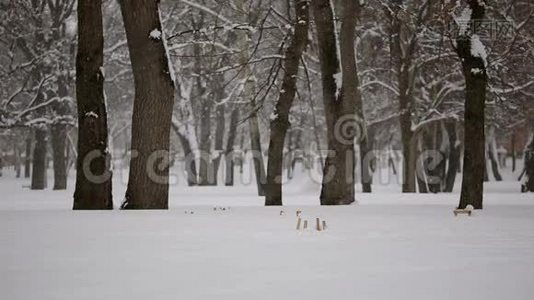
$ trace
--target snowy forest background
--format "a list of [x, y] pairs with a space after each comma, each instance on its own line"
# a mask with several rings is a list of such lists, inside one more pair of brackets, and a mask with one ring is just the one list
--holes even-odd
[[33, 0], [0, 0], [0, 296], [8, 300], [178, 299], [383, 299], [448, 300], [452, 299], [533, 300], [534, 230], [534, 2], [530, 0]]
[[[464, 114], [467, 93], [458, 41], [465, 35], [477, 35], [477, 40], [471, 38], [471, 52], [483, 60], [485, 70], [472, 69], [487, 73], [484, 136], [479, 136], [485, 146], [484, 180], [502, 181], [502, 167], [513, 168], [517, 177], [524, 169], [523, 159], [534, 128], [534, 80], [532, 73], [534, 62], [534, 4], [527, 1], [393, 1], [372, 0], [359, 3], [332, 1], [337, 57], [332, 62], [344, 61], [343, 45], [351, 42], [343, 28], [344, 18], [354, 21], [353, 41], [357, 64], [352, 69], [334, 70], [337, 98], [343, 87], [345, 95], [351, 88], [350, 79], [358, 95], [349, 119], [341, 125], [341, 134], [354, 135], [356, 168], [355, 183], [362, 183], [358, 190], [371, 193], [374, 185], [401, 183], [403, 192], [436, 193], [453, 191], [462, 170], [464, 149], [473, 139], [464, 140]], [[162, 40], [168, 55], [170, 73], [175, 87], [172, 114], [170, 145], [171, 184], [196, 186], [233, 185], [248, 172], [249, 183], [257, 182], [258, 196], [267, 194], [267, 203], [276, 204], [282, 199], [268, 174], [284, 173], [284, 178], [291, 178], [295, 167], [307, 169], [320, 185], [330, 140], [337, 127], [328, 131], [328, 103], [322, 79], [321, 45], [317, 33], [317, 7], [330, 7], [329, 1], [217, 0], [189, 1], [161, 1], [158, 12], [163, 28], [144, 35], [147, 39]], [[69, 176], [74, 174], [79, 150], [78, 119], [89, 115], [76, 109], [76, 53], [78, 44], [77, 7], [74, 0], [0, 1], [0, 139], [2, 169], [13, 169], [17, 177], [31, 178], [30, 189], [66, 190]], [[132, 119], [145, 127], [167, 126], [158, 115], [132, 116], [135, 94], [134, 78], [120, 5], [115, 1], [103, 1], [101, 6], [104, 38], [102, 75], [104, 79], [108, 135], [105, 157], [115, 176], [126, 185], [132, 146]], [[282, 138], [283, 171], [268, 165], [269, 145], [273, 145], [273, 136]], [[284, 98], [289, 61], [298, 66], [293, 99]], [[516, 191], [532, 191], [531, 170], [522, 176]], [[298, 38], [299, 24], [307, 28], [301, 28], [302, 52], [297, 58], [289, 50]], [[287, 134], [276, 126], [277, 119], [288, 119]], [[473, 6], [483, 7], [485, 15], [476, 21]], [[371, 180], [385, 172], [387, 180]], [[308, 11], [296, 16], [301, 5]], [[125, 199], [113, 199], [118, 207]], [[102, 118], [97, 112], [88, 117]], [[149, 128], [141, 134], [151, 134]]]

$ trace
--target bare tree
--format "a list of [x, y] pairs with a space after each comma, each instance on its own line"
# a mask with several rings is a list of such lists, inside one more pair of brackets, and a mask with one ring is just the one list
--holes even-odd
[[287, 131], [290, 126], [289, 117], [290, 110], [297, 91], [297, 77], [299, 69], [299, 64], [301, 56], [307, 45], [309, 22], [309, 4], [307, 0], [294, 0], [294, 6], [296, 14], [296, 18], [294, 28], [294, 33], [290, 44], [285, 52], [284, 70], [285, 71], [279, 98], [277, 102], [271, 119], [270, 130], [270, 141], [268, 153], [267, 183], [265, 187], [265, 192], [266, 196], [265, 205], [282, 205], [282, 170], [284, 143]]
[[462, 70], [465, 78], [466, 86], [465, 113], [464, 119], [465, 143], [462, 187], [459, 208], [464, 209], [467, 205], [471, 205], [476, 209], [483, 209], [483, 188], [485, 164], [485, 137], [484, 128], [487, 75], [486, 71], [487, 59], [484, 46], [476, 33], [477, 23], [483, 22], [485, 11], [485, 1], [475, 0], [467, 0], [468, 7], [464, 8], [464, 14], [469, 16], [469, 19], [463, 21], [459, 34], [456, 40], [456, 50], [462, 62]]

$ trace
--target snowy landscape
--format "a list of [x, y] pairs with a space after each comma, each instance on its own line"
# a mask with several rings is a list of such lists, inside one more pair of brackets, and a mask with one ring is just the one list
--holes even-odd
[[0, 300], [262, 299], [469, 300], [534, 300], [534, 2], [507, 0], [0, 0]]
[[[534, 274], [534, 200], [530, 194], [517, 194], [517, 181], [508, 173], [505, 182], [487, 184], [485, 198], [486, 208], [470, 217], [454, 217], [453, 210], [457, 203], [458, 193], [443, 195], [402, 195], [399, 186], [378, 186], [375, 194], [358, 194], [358, 204], [347, 207], [320, 207], [315, 193], [321, 188], [302, 173], [295, 180], [287, 193], [288, 206], [264, 208], [261, 197], [253, 197], [255, 186], [194, 188], [172, 185], [169, 211], [70, 212], [72, 189], [61, 192], [20, 190], [29, 183], [8, 174], [0, 183], [2, 194], [0, 202], [0, 252], [3, 299], [173, 299], [177, 297], [188, 299], [321, 299], [326, 298], [355, 299], [531, 299], [534, 289], [531, 283]], [[295, 231], [297, 209], [311, 222], [317, 217], [327, 221], [327, 229], [319, 232], [312, 228], [302, 231]], [[118, 182], [114, 195], [121, 196], [126, 188]]]

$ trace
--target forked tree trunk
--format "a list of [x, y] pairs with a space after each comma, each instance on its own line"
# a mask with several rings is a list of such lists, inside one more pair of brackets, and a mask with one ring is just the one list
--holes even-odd
[[168, 209], [169, 173], [169, 156], [170, 134], [175, 88], [165, 47], [165, 37], [162, 31], [161, 21], [159, 15], [159, 0], [120, 0], [120, 5], [126, 31], [128, 47], [133, 70], [135, 91], [134, 109], [132, 119], [132, 150], [137, 157], [132, 156], [127, 190], [122, 209]]
[[[485, 165], [485, 140], [484, 125], [487, 78], [485, 59], [478, 54], [474, 56], [473, 49], [482, 50], [476, 48], [480, 45], [473, 45], [474, 38], [472, 34], [476, 34], [476, 30], [471, 34], [467, 33], [461, 33], [457, 39], [457, 52], [462, 61], [462, 66], [466, 84], [466, 94], [464, 124], [465, 129], [464, 146], [463, 180], [459, 208], [462, 209], [471, 204], [476, 209], [483, 209], [483, 189]], [[483, 21], [485, 11], [485, 3], [479, 0], [469, 0], [468, 4], [471, 10], [471, 16], [470, 23]], [[476, 26], [468, 26], [476, 28]]]
[[265, 205], [282, 205], [282, 176], [283, 154], [284, 144], [287, 131], [290, 125], [289, 120], [289, 114], [297, 89], [296, 85], [300, 59], [303, 52], [307, 45], [309, 22], [309, 8], [307, 0], [294, 0], [294, 5], [296, 18], [294, 32], [291, 43], [285, 52], [284, 68], [285, 72], [282, 84], [282, 89], [277, 102], [271, 119], [270, 130], [270, 141], [268, 153], [267, 183], [265, 186]]
[[113, 209], [111, 174], [109, 168], [110, 159], [108, 151], [108, 141], [107, 110], [105, 102], [103, 85], [105, 76], [102, 72], [103, 60], [103, 30], [101, 6], [101, 0], [78, 0], [78, 50], [76, 58], [76, 92], [78, 112], [78, 140], [76, 170], [76, 182], [73, 209]]

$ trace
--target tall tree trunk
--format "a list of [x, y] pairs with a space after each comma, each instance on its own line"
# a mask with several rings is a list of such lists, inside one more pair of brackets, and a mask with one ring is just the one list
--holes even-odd
[[165, 41], [159, 16], [159, 1], [149, 0], [120, 0], [120, 5], [126, 31], [127, 40], [134, 77], [135, 93], [134, 107], [132, 119], [132, 138], [131, 143], [132, 151], [138, 156], [131, 159], [128, 185], [122, 209], [168, 209], [169, 173], [169, 157], [170, 133], [175, 89], [172, 71], [165, 48]]
[[33, 141], [32, 137], [33, 133], [31, 129], [30, 130], [27, 135], [25, 142], [25, 151], [24, 172], [24, 177], [26, 178], [30, 178], [31, 169], [32, 161], [32, 141]]
[[[343, 72], [340, 71], [336, 42], [336, 33], [332, 3], [327, 0], [313, 0], [312, 3], [317, 30], [323, 92], [323, 98], [327, 126], [328, 154], [325, 163], [320, 200], [322, 205], [342, 205], [354, 202], [355, 175], [354, 142], [356, 135], [356, 127], [361, 126], [356, 116], [356, 104], [358, 93], [357, 71], [355, 63], [354, 45], [357, 5], [354, 1], [343, 1], [344, 7], [343, 11], [340, 46]], [[341, 78], [343, 82], [341, 87], [336, 83]], [[343, 90], [338, 96], [339, 89]]]
[[236, 138], [239, 115], [239, 110], [236, 106], [232, 111], [230, 118], [229, 133], [228, 133], [226, 149], [225, 154], [225, 186], [233, 186], [234, 182], [234, 146]]
[[534, 135], [533, 133], [529, 144], [526, 148], [524, 152], [525, 176], [524, 183], [522, 187], [522, 191], [525, 192], [534, 192]]
[[[477, 30], [471, 34], [467, 32], [461, 32], [456, 42], [458, 46], [456, 50], [462, 62], [463, 72], [466, 83], [466, 94], [464, 124], [465, 129], [464, 143], [465, 147], [464, 154], [463, 173], [462, 188], [459, 206], [462, 209], [471, 204], [475, 209], [483, 209], [483, 194], [484, 172], [486, 163], [485, 158], [485, 136], [484, 129], [485, 107], [487, 80], [486, 65], [484, 59], [480, 54], [475, 52], [481, 52], [479, 48], [481, 42], [473, 37]], [[470, 24], [480, 22], [484, 19], [485, 9], [485, 3], [479, 0], [468, 0], [468, 4], [471, 10], [471, 17]], [[478, 44], [473, 45], [474, 41]], [[476, 26], [468, 26], [471, 27], [476, 28]]]
[[21, 176], [21, 151], [18, 142], [15, 142], [14, 145], [14, 150], [15, 160], [14, 162], [15, 166], [16, 178], [20, 178]]
[[[252, 73], [251, 67], [248, 64], [249, 56], [248, 50], [250, 38], [249, 33], [246, 31], [239, 35], [239, 42], [241, 50], [240, 63], [247, 65], [244, 69], [242, 79], [244, 83], [243, 99], [247, 102], [250, 113], [248, 117], [250, 144], [252, 154], [256, 183], [258, 192], [258, 196], [265, 196], [264, 186], [266, 182], [266, 174], [262, 148], [260, 131], [257, 113], [257, 107], [255, 99], [255, 84], [256, 80]], [[258, 13], [254, 8], [249, 1], [243, 0], [238, 0], [235, 5], [247, 14], [242, 21], [254, 27], [259, 19], [257, 17]]]
[[200, 127], [200, 148], [199, 175], [199, 179], [198, 184], [201, 186], [206, 186], [211, 185], [215, 177], [213, 168], [212, 164], [211, 151], [211, 104], [208, 100], [204, 99], [204, 101], [202, 101]]
[[511, 142], [512, 160], [512, 172], [515, 172], [517, 167], [516, 162], [517, 153], [516, 152], [516, 135], [514, 131], [511, 136]]
[[66, 148], [66, 141], [67, 129], [64, 124], [54, 124], [51, 128], [52, 148], [54, 176], [54, 190], [65, 190], [67, 187], [67, 164], [65, 152]]
[[[257, 112], [253, 111], [249, 117], [249, 131], [250, 139], [251, 151], [253, 155], [253, 161], [255, 173], [256, 183], [257, 184], [258, 196], [265, 196], [265, 190], [264, 186], [266, 182], [266, 174], [261, 143], [261, 139], [258, 120]], [[251, 106], [254, 111], [255, 109], [255, 101], [251, 99]], [[255, 93], [245, 93], [251, 96]]]
[[[216, 118], [215, 141], [214, 148], [217, 156], [212, 160], [213, 170], [214, 176], [211, 185], [217, 185], [220, 163], [224, 153], [224, 146], [225, 118], [225, 109], [226, 105], [224, 103], [216, 105]], [[224, 89], [218, 86], [216, 94], [218, 95], [217, 100], [220, 101], [224, 98]]]
[[82, 210], [89, 209], [113, 209], [110, 163], [110, 156], [107, 148], [108, 144], [107, 110], [105, 102], [103, 85], [105, 76], [102, 72], [103, 60], [103, 30], [101, 4], [101, 0], [78, 0], [78, 50], [76, 58], [76, 91], [78, 115], [78, 140], [76, 170], [76, 183], [73, 208]]
[[497, 151], [495, 134], [495, 130], [494, 126], [490, 126], [488, 136], [487, 147], [488, 157], [490, 161], [492, 172], [496, 181], [501, 181], [503, 180], [499, 170], [498, 156]]
[[46, 165], [47, 145], [47, 137], [48, 133], [46, 127], [38, 127], [34, 129], [35, 137], [35, 144], [33, 154], [33, 159], [31, 179], [31, 190], [44, 190], [47, 186], [47, 169]]
[[[417, 159], [416, 155], [417, 149], [417, 139], [412, 129], [412, 117], [415, 111], [413, 91], [413, 80], [415, 69], [413, 65], [413, 58], [417, 43], [417, 33], [410, 38], [408, 43], [403, 42], [403, 36], [406, 35], [403, 29], [402, 10], [404, 0], [397, 0], [389, 7], [387, 7], [386, 12], [389, 16], [391, 22], [390, 27], [390, 51], [395, 65], [399, 94], [399, 115], [403, 160], [403, 176], [402, 191], [405, 193], [416, 193], [416, 171]], [[421, 12], [428, 11], [428, 7], [420, 7]], [[430, 0], [423, 5], [429, 6]], [[418, 18], [424, 17], [421, 14]], [[416, 22], [421, 22], [421, 19]], [[421, 27], [421, 24], [416, 25]]]
[[306, 47], [307, 43], [309, 23], [309, 9], [307, 0], [294, 0], [295, 14], [296, 16], [294, 32], [291, 43], [285, 52], [284, 68], [285, 72], [282, 84], [282, 89], [277, 102], [271, 119], [270, 130], [270, 141], [268, 153], [267, 183], [265, 186], [265, 205], [282, 205], [282, 175], [283, 153], [285, 139], [287, 131], [290, 125], [289, 120], [289, 114], [297, 89], [296, 85], [300, 59], [303, 52]]
[[[61, 120], [60, 120], [51, 126], [51, 131], [54, 177], [54, 190], [65, 190], [67, 187], [67, 159], [66, 155], [67, 143], [67, 125]], [[54, 104], [53, 109], [57, 116], [64, 117], [69, 113], [69, 109], [68, 104], [61, 101]], [[58, 91], [57, 96], [61, 98], [68, 96], [67, 80], [64, 76], [60, 76], [58, 80]]]
[[360, 132], [358, 138], [360, 154], [360, 173], [362, 189], [363, 193], [372, 193], [372, 174], [371, 167], [374, 157], [369, 140], [370, 139], [369, 132], [367, 129], [363, 101], [360, 86], [356, 56], [355, 55], [356, 48], [355, 43], [355, 27], [360, 17], [360, 8], [357, 1], [349, 1], [345, 0], [343, 3], [344, 12], [340, 43], [341, 49], [341, 63], [343, 67], [343, 76], [347, 76], [348, 82], [343, 77], [343, 83], [347, 83], [347, 87], [343, 87], [344, 96], [350, 97], [355, 105], [356, 113], [359, 122]]

